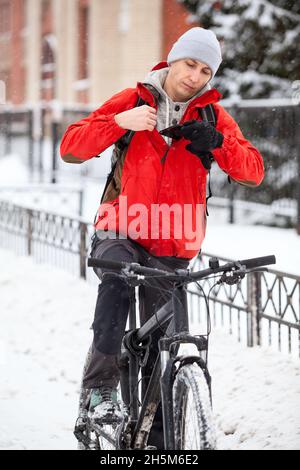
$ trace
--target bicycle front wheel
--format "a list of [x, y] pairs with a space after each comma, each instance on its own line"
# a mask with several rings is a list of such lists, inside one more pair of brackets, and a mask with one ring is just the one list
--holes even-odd
[[209, 390], [203, 371], [196, 363], [182, 366], [178, 371], [173, 384], [173, 408], [175, 449], [186, 450], [216, 450], [216, 440], [215, 427], [213, 421]]

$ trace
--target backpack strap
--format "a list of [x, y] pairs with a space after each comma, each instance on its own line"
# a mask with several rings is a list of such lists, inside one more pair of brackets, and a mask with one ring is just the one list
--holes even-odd
[[214, 108], [212, 104], [208, 104], [206, 107], [202, 108], [198, 108], [200, 114], [203, 120], [207, 121], [212, 125], [215, 127], [216, 127], [216, 122], [217, 122], [215, 109]]
[[[130, 130], [126, 132], [126, 134], [121, 137], [121, 138], [114, 144], [119, 146], [122, 150], [129, 146], [130, 143], [134, 135], [135, 131], [131, 130]], [[159, 96], [159, 92], [150, 84], [144, 83], [143, 85], [149, 89], [153, 95], [156, 101], [157, 101]], [[136, 107], [142, 106], [143, 105], [147, 102], [140, 97], [139, 97], [135, 106]]]
[[[115, 144], [115, 148], [111, 160], [111, 169], [107, 177], [106, 183], [102, 194], [100, 203], [102, 203], [106, 192], [108, 187], [113, 180], [117, 164], [122, 154], [128, 147], [135, 133], [136, 132], [132, 130], [128, 130]], [[159, 93], [157, 91], [152, 85], [148, 84], [144, 84], [151, 92], [156, 100], [158, 100]], [[139, 107], [147, 103], [139, 96], [137, 101], [135, 107]]]
[[[214, 108], [212, 104], [208, 104], [206, 107], [202, 108], [198, 108], [199, 114], [203, 121], [205, 121], [209, 122], [212, 126], [216, 127], [216, 114]], [[210, 170], [211, 166], [211, 163], [214, 161], [213, 156], [211, 152], [205, 152], [203, 155], [203, 161], [204, 165], [207, 170]]]
[[[208, 171], [208, 195], [206, 198], [206, 215], [209, 216], [208, 210], [207, 208], [208, 204], [208, 200], [212, 197], [211, 184], [211, 176], [210, 172], [211, 168], [211, 165], [214, 160], [213, 156], [211, 152], [204, 152], [202, 160], [205, 167]], [[215, 110], [212, 104], [209, 104], [203, 108], [198, 108], [199, 114], [201, 117], [203, 121], [207, 121], [208, 122], [215, 127], [216, 127], [217, 120]]]

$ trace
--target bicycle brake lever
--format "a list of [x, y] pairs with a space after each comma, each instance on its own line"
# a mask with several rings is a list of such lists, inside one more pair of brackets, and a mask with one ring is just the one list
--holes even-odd
[[244, 278], [246, 274], [252, 273], [255, 272], [267, 272], [270, 270], [267, 268], [263, 267], [246, 270], [245, 267], [238, 262], [236, 265], [241, 267], [242, 268], [234, 271], [224, 272], [221, 277], [217, 283], [218, 284], [227, 283], [225, 284], [232, 285], [237, 284], [240, 280]]
[[225, 272], [224, 272], [221, 277], [217, 283], [218, 284], [226, 283], [228, 285], [232, 285], [237, 284], [240, 280], [244, 278], [247, 272], [244, 267], [241, 269], [233, 271]]
[[125, 281], [128, 286], [133, 287], [137, 287], [144, 284], [146, 281], [143, 277], [143, 276], [130, 271], [128, 268], [124, 268], [123, 270], [122, 268], [122, 274], [118, 276], [120, 277]]
[[132, 268], [136, 268], [142, 266], [138, 263], [129, 263], [131, 264], [127, 266], [121, 270], [121, 271], [127, 275], [134, 276], [132, 275], [136, 276], [137, 275], [133, 270]]

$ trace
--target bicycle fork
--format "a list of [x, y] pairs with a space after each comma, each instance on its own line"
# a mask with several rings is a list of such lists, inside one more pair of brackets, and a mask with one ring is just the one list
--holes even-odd
[[207, 351], [207, 340], [203, 337], [198, 337], [192, 336], [189, 332], [189, 325], [187, 299], [187, 290], [186, 285], [179, 284], [174, 287], [172, 299], [173, 309], [173, 315], [174, 333], [169, 337], [165, 336], [159, 340], [159, 346], [161, 362], [161, 376], [160, 383], [163, 420], [164, 438], [165, 450], [171, 450], [175, 449], [174, 421], [173, 406], [173, 384], [178, 362], [179, 366], [184, 364], [197, 362], [200, 367], [205, 367], [203, 359], [199, 356], [192, 356], [178, 357], [177, 354], [180, 344], [187, 343], [196, 345], [199, 352], [203, 351]]
[[174, 438], [173, 406], [172, 387], [174, 367], [174, 363], [171, 358], [170, 348], [174, 342], [174, 335], [181, 333], [188, 333], [189, 329], [187, 310], [187, 301], [186, 286], [178, 285], [174, 288], [172, 297], [174, 330], [174, 334], [171, 338], [164, 337], [159, 340], [159, 346], [161, 362], [161, 396], [163, 420], [165, 450], [174, 449], [175, 445]]

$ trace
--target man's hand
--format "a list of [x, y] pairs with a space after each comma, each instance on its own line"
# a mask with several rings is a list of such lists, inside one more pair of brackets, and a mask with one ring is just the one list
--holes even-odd
[[205, 121], [200, 121], [192, 120], [184, 123], [180, 131], [182, 137], [192, 142], [186, 146], [186, 149], [193, 153], [199, 157], [205, 152], [210, 152], [214, 149], [222, 146], [224, 137], [222, 133], [218, 132], [209, 122]]
[[115, 115], [115, 121], [121, 128], [130, 130], [135, 131], [141, 131], [146, 130], [151, 131], [155, 128], [157, 120], [156, 109], [147, 105], [143, 105]]

